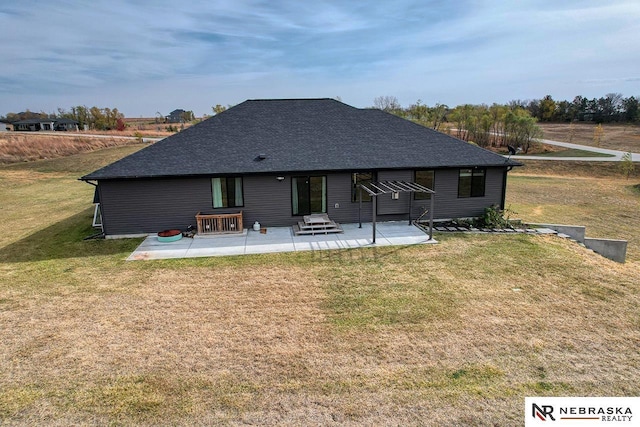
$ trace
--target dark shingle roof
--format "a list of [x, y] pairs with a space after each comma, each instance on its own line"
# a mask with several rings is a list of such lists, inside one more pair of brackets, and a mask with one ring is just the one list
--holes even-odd
[[34, 124], [51, 122], [55, 122], [56, 120], [57, 119], [43, 118], [36, 118], [34, 119], [26, 119], [14, 122], [12, 123], [15, 124]]
[[55, 122], [56, 125], [61, 124], [79, 124], [79, 122], [75, 120], [66, 118], [59, 118], [61, 119], [56, 119]]
[[[228, 110], [81, 178], [86, 180], [126, 178], [286, 172], [387, 169], [407, 169], [474, 166], [506, 166], [519, 164], [494, 153], [379, 110], [355, 108], [332, 99], [294, 99], [290, 100], [248, 100]], [[261, 153], [267, 157], [263, 160], [256, 160]]]
[[52, 122], [56, 124], [78, 124], [79, 122], [75, 120], [64, 118], [58, 118], [60, 119], [52, 118], [38, 118], [34, 119], [27, 119], [14, 122], [12, 124], [34, 124]]

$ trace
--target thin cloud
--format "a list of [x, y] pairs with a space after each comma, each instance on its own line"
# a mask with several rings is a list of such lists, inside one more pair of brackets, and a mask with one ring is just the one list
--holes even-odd
[[229, 104], [256, 97], [337, 96], [354, 105], [367, 106], [380, 94], [395, 94], [404, 105], [420, 99], [428, 103], [505, 102], [511, 99], [539, 97], [548, 93], [557, 98], [571, 98], [576, 95], [602, 96], [594, 91], [619, 92], [633, 96], [638, 78], [626, 76], [640, 65], [640, 4], [634, 1], [528, 1], [513, 3], [463, 1], [459, 2], [403, 0], [378, 4], [330, 1], [306, 2], [196, 1], [176, 7], [171, 1], [138, 2], [95, 0], [89, 4], [76, 0], [59, 5], [41, 1], [37, 8], [19, 1], [0, 7], [0, 58], [0, 114], [22, 108], [25, 101], [35, 104], [26, 107], [37, 110], [82, 103], [112, 105], [129, 114], [153, 114], [158, 109], [177, 105], [205, 113], [213, 103]]

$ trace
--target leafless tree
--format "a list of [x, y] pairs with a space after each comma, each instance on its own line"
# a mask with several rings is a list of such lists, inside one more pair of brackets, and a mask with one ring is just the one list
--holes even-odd
[[375, 98], [373, 102], [373, 107], [387, 112], [392, 112], [398, 110], [402, 108], [398, 100], [395, 96], [391, 96], [387, 95], [388, 96], [380, 96]]

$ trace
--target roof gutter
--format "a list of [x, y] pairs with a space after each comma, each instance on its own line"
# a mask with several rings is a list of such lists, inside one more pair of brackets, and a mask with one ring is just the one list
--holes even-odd
[[81, 178], [79, 178], [77, 179], [93, 186], [97, 188], [98, 186], [97, 181], [96, 183], [92, 182], [89, 180]]
[[113, 176], [94, 178], [88, 178], [82, 177], [77, 179], [85, 182], [103, 180], [157, 179], [190, 178], [203, 178], [219, 176], [246, 176], [250, 175], [254, 176], [265, 175], [289, 175], [315, 173], [329, 173], [344, 172], [348, 173], [354, 171], [373, 170], [378, 171], [382, 170], [433, 169], [449, 169], [472, 168], [486, 168], [490, 167], [501, 168], [505, 167], [509, 170], [517, 166], [523, 166], [523, 164], [518, 162], [511, 161], [501, 164], [466, 164], [439, 166], [420, 166], [416, 165], [410, 166], [384, 167], [356, 167], [345, 169], [315, 169], [293, 170], [253, 171], [249, 172], [233, 171], [210, 173], [203, 173], [172, 175], [122, 176]]

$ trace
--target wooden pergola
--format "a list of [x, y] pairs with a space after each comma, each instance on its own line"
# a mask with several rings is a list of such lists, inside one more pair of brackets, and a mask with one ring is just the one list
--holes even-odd
[[[433, 219], [435, 191], [414, 182], [398, 181], [379, 181], [375, 182], [365, 183], [359, 185], [359, 227], [362, 227], [361, 213], [362, 209], [362, 194], [363, 190], [372, 197], [372, 205], [373, 241], [374, 244], [376, 240], [376, 228], [377, 196], [387, 194], [391, 194], [393, 199], [397, 200], [399, 193], [426, 193], [431, 194], [429, 211], [429, 239], [433, 238]], [[411, 214], [413, 197], [409, 197], [409, 219], [408, 226], [412, 225], [412, 221]]]

